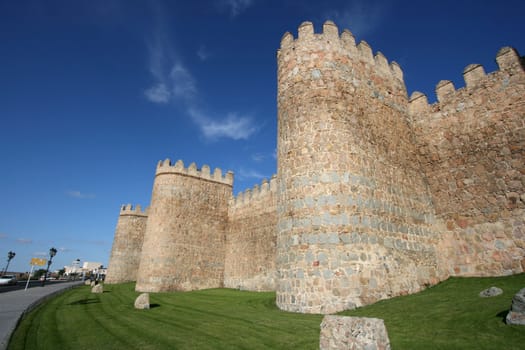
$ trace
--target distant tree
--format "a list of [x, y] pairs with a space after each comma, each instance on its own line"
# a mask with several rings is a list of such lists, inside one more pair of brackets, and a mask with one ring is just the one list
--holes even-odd
[[34, 272], [34, 275], [37, 280], [38, 279], [42, 276], [46, 274], [46, 269], [39, 269]]
[[59, 278], [65, 274], [65, 268], [61, 268], [63, 269], [58, 270], [58, 278]]

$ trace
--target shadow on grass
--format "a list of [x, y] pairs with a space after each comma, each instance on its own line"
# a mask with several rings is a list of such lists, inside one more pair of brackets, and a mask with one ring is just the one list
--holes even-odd
[[160, 304], [155, 304], [157, 303], [153, 304], [150, 304], [150, 309], [160, 307]]
[[84, 305], [89, 304], [100, 303], [100, 301], [95, 299], [81, 299], [83, 300], [78, 300], [70, 303], [67, 305]]
[[495, 316], [500, 317], [501, 317], [501, 321], [506, 324], [506, 317], [509, 312], [509, 310], [504, 310], [500, 312]]

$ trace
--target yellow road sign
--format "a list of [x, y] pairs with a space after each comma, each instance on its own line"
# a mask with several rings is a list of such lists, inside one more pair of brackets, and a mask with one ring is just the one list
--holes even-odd
[[33, 265], [39, 266], [43, 266], [47, 263], [47, 259], [39, 258], [32, 258], [30, 264]]

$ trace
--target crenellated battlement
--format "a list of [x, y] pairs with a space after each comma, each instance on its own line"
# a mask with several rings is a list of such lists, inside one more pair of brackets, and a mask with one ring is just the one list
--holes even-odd
[[267, 179], [263, 179], [261, 185], [254, 185], [252, 189], [247, 189], [243, 192], [239, 192], [237, 196], [231, 198], [230, 206], [237, 208], [250, 204], [255, 200], [258, 200], [267, 195], [271, 194], [275, 194], [277, 191], [277, 177], [274, 173], [269, 182]]
[[323, 24], [322, 33], [315, 33], [313, 23], [306, 21], [299, 26], [297, 39], [289, 32], [285, 33], [281, 40], [280, 49], [278, 52], [278, 57], [288, 51], [298, 51], [302, 48], [306, 51], [315, 51], [315, 49], [326, 52], [335, 51], [346, 56], [351, 59], [358, 60], [374, 68], [377, 72], [395, 79], [404, 84], [403, 79], [403, 73], [399, 65], [394, 61], [389, 63], [386, 57], [380, 51], [373, 55], [373, 50], [367, 42], [363, 40], [356, 45], [355, 37], [348, 29], [344, 29], [340, 36], [338, 27], [331, 21], [327, 21]]
[[127, 205], [122, 205], [120, 211], [120, 216], [142, 216], [147, 217], [148, 208], [145, 208], [143, 211], [140, 205], [136, 205], [134, 206], [131, 204], [125, 204]]
[[310, 313], [333, 313], [392, 297], [416, 292], [451, 276], [506, 275], [525, 271], [525, 237], [515, 233], [525, 232], [524, 166], [525, 60], [512, 47], [504, 47], [496, 54], [497, 70], [488, 74], [481, 64], [468, 64], [463, 71], [465, 86], [457, 89], [450, 80], [442, 80], [436, 86], [437, 103], [429, 104], [426, 94], [416, 91], [408, 98], [401, 68], [363, 40], [358, 43], [350, 30], [340, 31], [333, 22], [327, 20], [316, 34], [312, 22], [304, 22], [297, 28], [297, 36], [287, 33], [282, 37], [277, 56], [277, 174], [233, 197], [233, 173], [191, 163], [187, 168], [181, 160], [173, 163], [168, 158], [157, 165], [149, 210], [127, 204], [120, 208], [107, 281], [115, 283], [136, 279], [136, 290], [142, 292], [180, 291], [223, 287], [247, 290], [276, 290], [276, 306], [283, 310]]
[[498, 52], [496, 56], [496, 62], [499, 69], [487, 75], [484, 68], [481, 64], [468, 64], [463, 71], [463, 78], [466, 85], [462, 88], [456, 89], [451, 80], [442, 80], [437, 84], [435, 89], [437, 100], [434, 104], [429, 105], [427, 96], [418, 91], [413, 92], [409, 101], [409, 115], [414, 116], [428, 113], [432, 110], [439, 110], [450, 102], [455, 101], [458, 96], [463, 94], [463, 104], [469, 104], [468, 99], [474, 100], [479, 89], [481, 89], [480, 93], [485, 93], [484, 89], [489, 85], [498, 84], [501, 88], [505, 88], [509, 83], [509, 76], [524, 74], [523, 68], [519, 54], [516, 49], [509, 47], [503, 47]]
[[156, 172], [156, 176], [164, 174], [177, 174], [199, 178], [209, 181], [217, 182], [231, 186], [233, 186], [233, 172], [229, 171], [223, 177], [221, 168], [215, 168], [212, 175], [209, 165], [203, 165], [201, 169], [198, 169], [195, 163], [191, 163], [186, 169], [182, 160], [178, 160], [175, 164], [172, 164], [170, 159], [166, 159], [163, 161], [159, 161], [157, 167]]

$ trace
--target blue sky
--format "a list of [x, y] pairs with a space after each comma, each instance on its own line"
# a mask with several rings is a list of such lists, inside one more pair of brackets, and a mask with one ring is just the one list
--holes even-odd
[[500, 47], [512, 46], [525, 54], [523, 27], [525, 1], [373, 1], [273, 1], [251, 0], [157, 1], [94, 0], [88, 1], [16, 1], [0, 0], [0, 268], [4, 268], [9, 250], [17, 253], [9, 270], [28, 271], [31, 257], [42, 257], [54, 246], [58, 249], [52, 268], [59, 268], [75, 260], [100, 262], [107, 266], [120, 206], [127, 203], [149, 205], [156, 163], [162, 159], [183, 160], [186, 166], [194, 162], [235, 172], [234, 193], [250, 188], [276, 172], [276, 52], [284, 32], [289, 31], [296, 36], [298, 26], [305, 20], [313, 21], [317, 33], [325, 20], [332, 19], [341, 29], [350, 28], [358, 41], [367, 40], [374, 52], [379, 51], [402, 66], [409, 95], [415, 90], [424, 92], [431, 102], [435, 101], [434, 87], [441, 79], [452, 80], [457, 88], [463, 87], [462, 70], [470, 63], [481, 63], [487, 72], [496, 70], [495, 56]]

